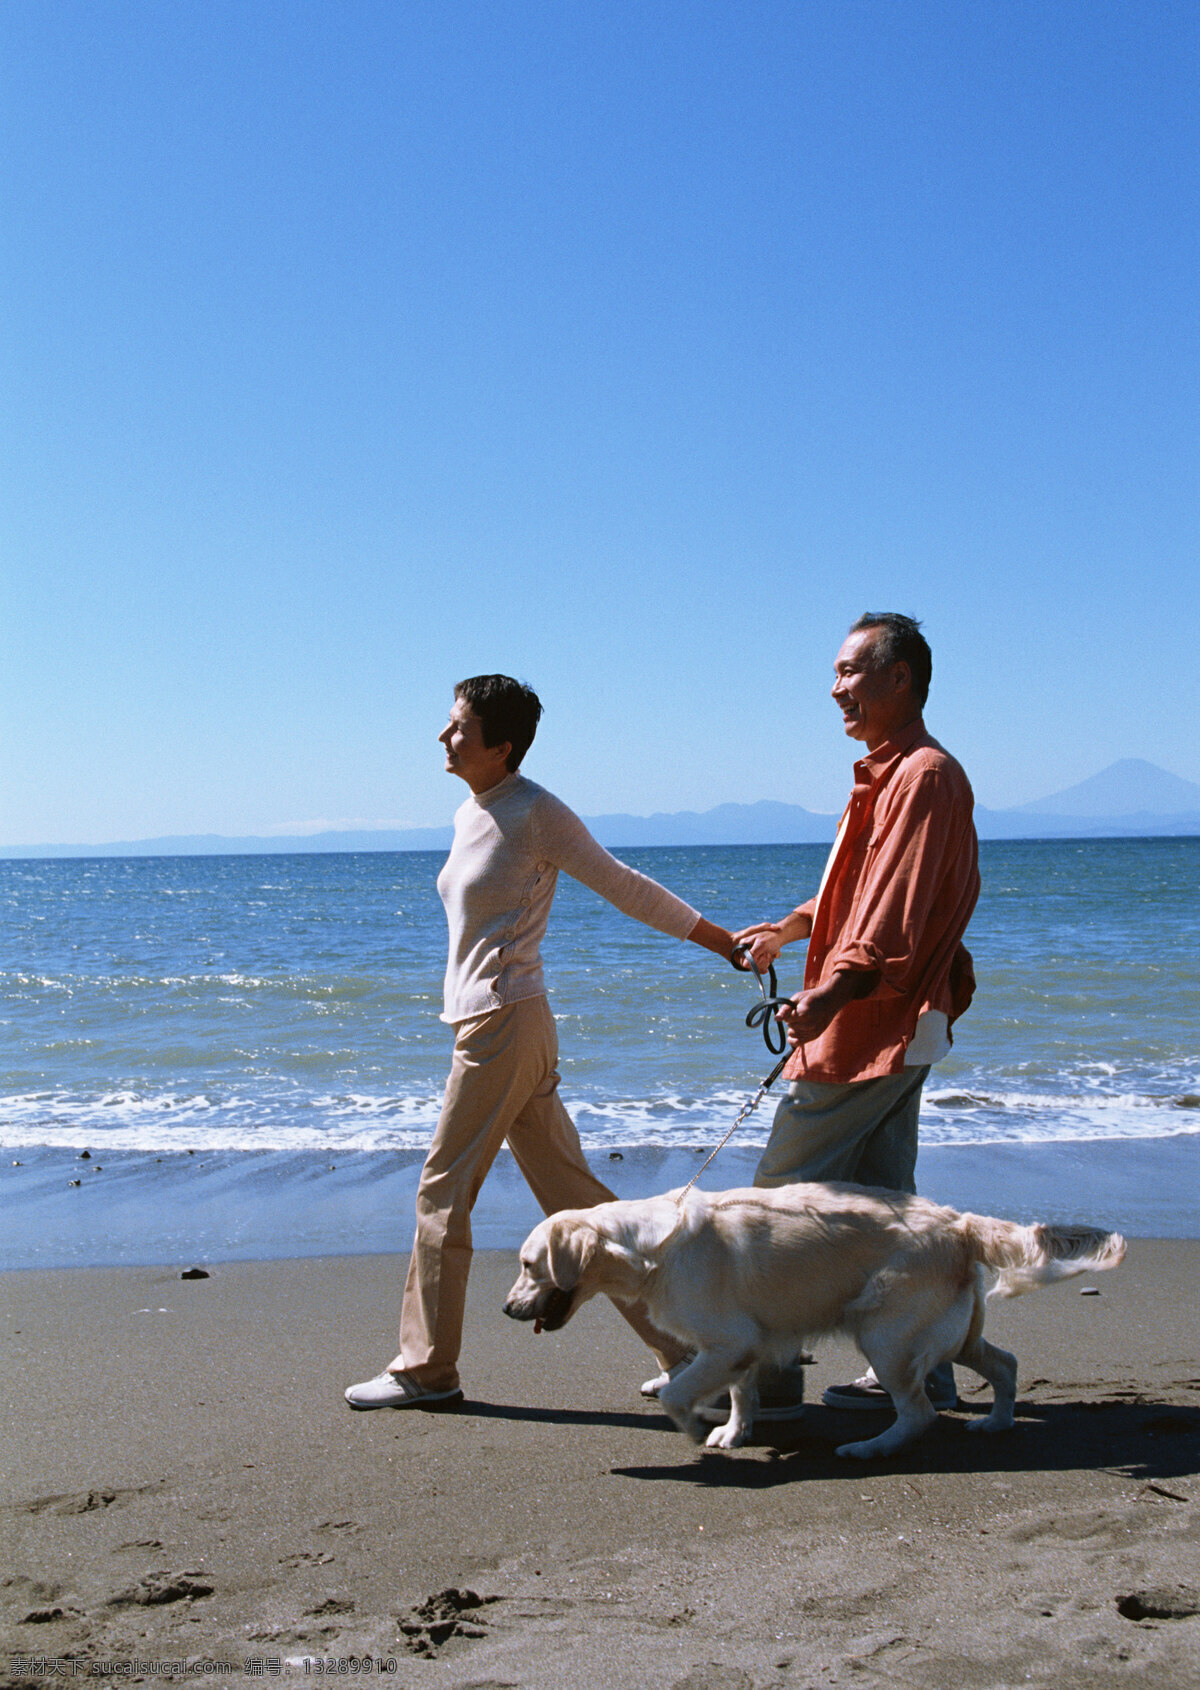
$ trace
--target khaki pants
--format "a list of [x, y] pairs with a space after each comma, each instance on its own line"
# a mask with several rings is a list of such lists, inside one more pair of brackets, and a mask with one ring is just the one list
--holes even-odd
[[[518, 1002], [459, 1025], [440, 1118], [422, 1171], [417, 1198], [417, 1228], [402, 1305], [399, 1353], [388, 1368], [407, 1373], [428, 1390], [455, 1389], [472, 1246], [470, 1215], [489, 1168], [505, 1139], [544, 1213], [608, 1202], [614, 1195], [587, 1167], [576, 1130], [558, 1095], [557, 1032], [545, 995]], [[656, 1330], [640, 1305], [616, 1305], [664, 1366], [673, 1365], [683, 1348]]]

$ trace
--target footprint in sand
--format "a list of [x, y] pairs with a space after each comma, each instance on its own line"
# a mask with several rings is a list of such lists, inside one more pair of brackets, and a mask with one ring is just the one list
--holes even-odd
[[62, 1587], [57, 1584], [18, 1574], [0, 1578], [0, 1590], [13, 1593], [17, 1597], [26, 1601], [45, 1603], [53, 1602], [63, 1594]]
[[0, 1580], [0, 1590], [17, 1599], [25, 1611], [16, 1617], [15, 1623], [23, 1625], [37, 1625], [53, 1623], [65, 1619], [77, 1619], [82, 1617], [82, 1610], [73, 1604], [61, 1585], [20, 1575], [9, 1575]]
[[52, 1495], [32, 1499], [25, 1503], [15, 1505], [21, 1511], [36, 1515], [49, 1511], [60, 1516], [71, 1516], [107, 1508], [116, 1502], [119, 1492], [107, 1489], [93, 1489], [81, 1493]]
[[306, 1616], [313, 1618], [324, 1618], [330, 1616], [352, 1614], [355, 1610], [355, 1601], [351, 1598], [341, 1598], [330, 1596], [317, 1606], [306, 1610]]
[[54, 1605], [50, 1607], [34, 1608], [27, 1612], [18, 1623], [26, 1625], [33, 1625], [53, 1623], [65, 1619], [79, 1619], [85, 1617], [83, 1609], [75, 1607]]
[[200, 1570], [178, 1572], [159, 1570], [148, 1572], [132, 1586], [111, 1597], [107, 1605], [112, 1608], [127, 1606], [157, 1606], [182, 1601], [190, 1601], [213, 1595], [214, 1587]]
[[128, 1498], [156, 1493], [162, 1489], [164, 1480], [143, 1486], [120, 1488], [94, 1488], [83, 1492], [59, 1494], [37, 1497], [12, 1505], [13, 1511], [27, 1513], [36, 1516], [48, 1511], [63, 1517], [88, 1513], [124, 1503]]
[[1057, 1515], [1020, 1523], [1003, 1534], [1011, 1541], [1018, 1544], [1034, 1543], [1040, 1539], [1053, 1538], [1069, 1543], [1103, 1544], [1116, 1547], [1125, 1544], [1132, 1536], [1139, 1535], [1137, 1517], [1133, 1509], [1119, 1511], [1101, 1508], [1073, 1515]]
[[[482, 1597], [468, 1589], [449, 1588], [430, 1597], [412, 1609], [409, 1617], [398, 1622], [403, 1646], [411, 1653], [427, 1658], [436, 1657], [440, 1650], [454, 1639], [478, 1639], [487, 1635], [488, 1625], [477, 1610], [499, 1601], [500, 1597]], [[463, 1617], [468, 1613], [476, 1615], [471, 1621]]]
[[754, 1690], [754, 1679], [742, 1669], [712, 1662], [698, 1665], [671, 1686], [671, 1690]]
[[1200, 1614], [1200, 1594], [1194, 1588], [1180, 1585], [1173, 1588], [1153, 1588], [1132, 1592], [1114, 1599], [1118, 1613], [1130, 1621], [1139, 1622], [1146, 1620], [1185, 1620]]

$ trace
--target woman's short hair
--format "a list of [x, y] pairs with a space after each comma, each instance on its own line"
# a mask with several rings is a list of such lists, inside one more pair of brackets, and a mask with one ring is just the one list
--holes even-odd
[[516, 771], [534, 738], [538, 722], [542, 714], [542, 706], [535, 692], [526, 684], [500, 673], [473, 677], [460, 681], [454, 688], [454, 697], [466, 703], [481, 721], [484, 746], [491, 747], [507, 742], [511, 747], [505, 764], [510, 772]]

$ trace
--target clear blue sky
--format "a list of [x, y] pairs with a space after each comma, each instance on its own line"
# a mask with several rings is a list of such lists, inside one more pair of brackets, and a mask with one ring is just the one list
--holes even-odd
[[434, 745], [457, 677], [498, 668], [531, 680], [548, 710], [527, 770], [585, 813], [665, 810], [768, 798], [839, 809], [852, 755], [828, 695], [831, 661], [846, 625], [865, 607], [922, 615], [936, 655], [929, 725], [964, 761], [984, 805], [1018, 804], [1133, 755], [1200, 780], [1197, 525], [1199, 11], [1191, 0], [788, 0], [485, 0], [53, 0], [9, 0], [0, 12], [4, 70], [2, 356], [2, 842], [95, 841], [166, 833], [442, 823], [462, 795]]

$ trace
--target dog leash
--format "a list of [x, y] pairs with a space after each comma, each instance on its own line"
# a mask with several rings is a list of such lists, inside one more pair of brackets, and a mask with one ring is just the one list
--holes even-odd
[[[768, 968], [768, 985], [764, 985], [763, 975], [755, 963], [747, 946], [737, 945], [730, 956], [734, 967], [738, 967], [736, 959], [740, 953], [748, 959], [761, 993], [761, 1001], [753, 1006], [744, 1019], [747, 1027], [760, 1027], [768, 1050], [773, 1055], [783, 1052], [777, 1064], [761, 1083], [753, 1097], [744, 1104], [727, 1132], [674, 1200], [681, 1211], [685, 1198], [699, 1178], [733, 1136], [741, 1124], [755, 1112], [770, 1088], [782, 1072], [790, 1056], [787, 1046], [786, 1032], [778, 1022], [772, 1020], [775, 1010], [792, 999], [779, 996], [775, 969], [772, 963]], [[777, 1031], [781, 1042], [775, 1043], [772, 1034], [772, 1025]]]
[[[740, 954], [748, 960], [750, 969], [754, 973], [762, 999], [746, 1013], [745, 1023], [748, 1028], [760, 1027], [768, 1052], [773, 1055], [779, 1055], [787, 1051], [787, 1041], [785, 1029], [774, 1017], [776, 1011], [785, 1004], [790, 1004], [792, 1000], [778, 995], [778, 986], [774, 963], [768, 964], [768, 985], [764, 985], [763, 976], [754, 961], [749, 946], [735, 945], [731, 954], [733, 965], [738, 972], [749, 971], [739, 968], [736, 959]], [[778, 1041], [773, 1038], [773, 1029]]]

